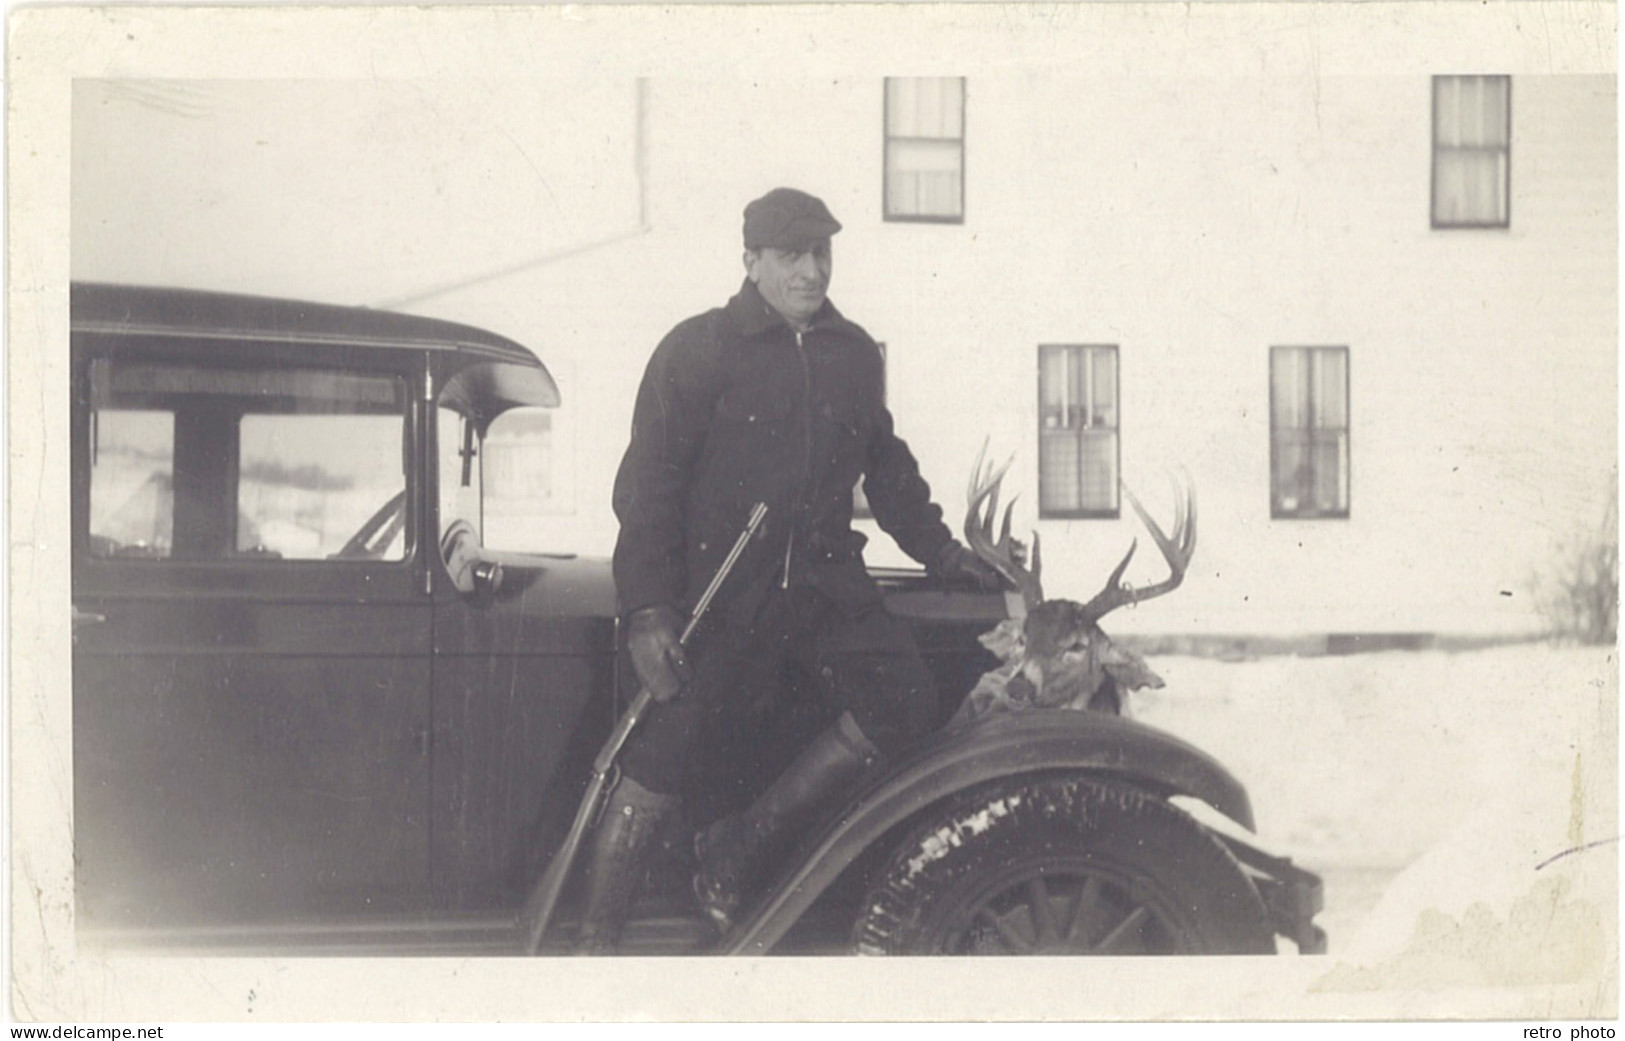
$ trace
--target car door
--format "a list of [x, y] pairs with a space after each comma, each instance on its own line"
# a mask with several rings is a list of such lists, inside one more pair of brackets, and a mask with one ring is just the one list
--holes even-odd
[[422, 355], [414, 351], [322, 346], [175, 331], [78, 330], [73, 335], [73, 725], [76, 892], [81, 924], [112, 930], [329, 921], [419, 906], [427, 883], [428, 702], [431, 611], [418, 545], [423, 513], [414, 463], [422, 444]]
[[462, 525], [483, 559], [502, 562], [503, 578], [498, 590], [462, 590], [440, 563], [435, 584], [431, 870], [438, 903], [463, 911], [512, 909], [533, 883], [575, 813], [592, 761], [613, 720], [615, 626], [613, 592], [607, 563], [558, 554], [495, 550], [480, 542], [495, 530], [519, 534], [518, 544], [538, 549], [526, 531], [545, 508], [550, 460], [547, 415], [540, 409], [514, 409], [497, 416], [482, 436], [464, 411], [442, 406], [437, 413], [438, 517], [442, 537]]

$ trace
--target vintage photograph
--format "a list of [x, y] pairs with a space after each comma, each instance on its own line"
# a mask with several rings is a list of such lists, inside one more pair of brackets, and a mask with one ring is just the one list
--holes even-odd
[[[343, 1019], [360, 1013], [340, 980], [367, 970], [369, 1018], [1611, 1019], [1618, 1015], [1618, 123], [1614, 7], [1601, 4], [1065, 4], [13, 10], [8, 313], [12, 556], [12, 984], [21, 1018]], [[659, 985], [610, 998], [625, 958], [659, 958]], [[853, 1005], [828, 998], [860, 978], [899, 981]], [[740, 957], [762, 986], [739, 994]]]

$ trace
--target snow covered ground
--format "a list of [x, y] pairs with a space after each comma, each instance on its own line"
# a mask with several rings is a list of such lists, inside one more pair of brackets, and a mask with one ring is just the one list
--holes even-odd
[[[1319, 919], [1352, 972], [1402, 957], [1421, 941], [1470, 951], [1443, 969], [1473, 983], [1515, 983], [1579, 959], [1617, 958], [1617, 658], [1614, 649], [1525, 645], [1457, 653], [1438, 651], [1389, 652], [1336, 657], [1271, 657], [1236, 663], [1184, 657], [1152, 658], [1167, 688], [1135, 694], [1130, 714], [1193, 742], [1225, 764], [1250, 789], [1261, 837], [1326, 880], [1326, 908]], [[1533, 908], [1561, 925], [1564, 936], [1514, 937], [1484, 957], [1471, 952], [1474, 928], [1516, 923]]]

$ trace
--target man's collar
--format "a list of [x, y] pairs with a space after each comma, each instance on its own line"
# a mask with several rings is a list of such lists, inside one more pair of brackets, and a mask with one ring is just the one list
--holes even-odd
[[[769, 305], [753, 281], [746, 277], [739, 292], [729, 302], [725, 310], [742, 335], [746, 337], [757, 337], [789, 326], [782, 316]], [[831, 302], [826, 298], [809, 323], [809, 329], [844, 320]]]

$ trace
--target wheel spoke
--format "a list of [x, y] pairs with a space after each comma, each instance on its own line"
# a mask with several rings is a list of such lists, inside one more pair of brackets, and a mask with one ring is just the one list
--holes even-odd
[[1120, 942], [1150, 916], [1144, 906], [1137, 906], [1097, 944], [1092, 948], [1091, 953], [1100, 954], [1111, 954]]
[[976, 913], [976, 919], [992, 925], [1007, 946], [1018, 953], [1031, 953], [1034, 949], [1034, 944], [1030, 939], [1024, 936], [1004, 917], [996, 914], [988, 908], [984, 907]]
[[1099, 901], [1100, 895], [1100, 883], [1097, 877], [1090, 875], [1085, 880], [1074, 900], [1068, 919], [1064, 940], [1067, 945], [1074, 945], [1083, 940], [1085, 927], [1091, 916], [1090, 913]]
[[1036, 939], [1036, 945], [1040, 948], [1051, 947], [1058, 941], [1059, 935], [1046, 883], [1043, 876], [1039, 875], [1034, 877], [1028, 884], [1028, 894], [1032, 910]]

